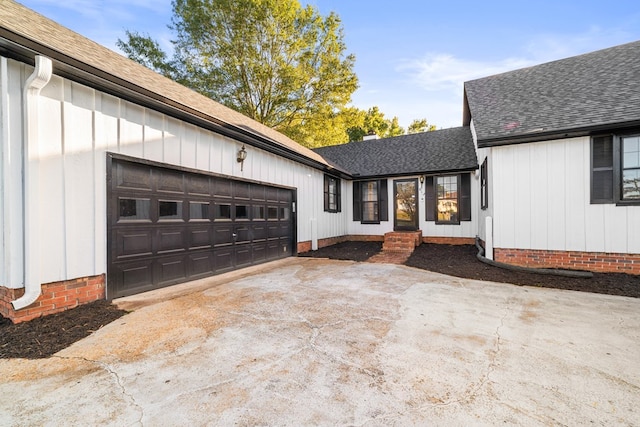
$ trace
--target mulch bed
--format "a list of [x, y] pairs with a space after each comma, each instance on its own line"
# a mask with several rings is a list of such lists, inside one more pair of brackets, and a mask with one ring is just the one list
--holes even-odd
[[14, 324], [8, 319], [0, 317], [0, 358], [6, 359], [11, 358], [20, 358], [33, 359], [46, 358], [67, 347], [102, 327], [124, 315], [126, 311], [120, 309], [104, 300], [87, 304], [62, 312], [20, 323]]
[[[640, 298], [640, 276], [621, 274], [603, 274], [595, 273], [593, 278], [573, 278], [512, 271], [490, 266], [477, 260], [477, 251], [474, 245], [447, 245], [421, 244], [404, 264], [414, 267], [458, 277], [496, 282], [571, 290], [633, 297]], [[0, 317], [0, 358], [25, 358], [30, 359], [47, 358], [127, 313], [106, 301], [97, 301], [67, 311], [14, 325], [7, 319]], [[316, 257], [363, 262], [382, 250], [382, 242], [345, 242], [299, 255], [310, 257]]]

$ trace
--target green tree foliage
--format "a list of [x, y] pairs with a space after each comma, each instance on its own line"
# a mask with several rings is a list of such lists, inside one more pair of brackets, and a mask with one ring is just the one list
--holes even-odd
[[118, 46], [128, 57], [221, 103], [283, 133], [308, 146], [328, 145], [344, 142], [347, 137], [345, 120], [351, 115], [343, 112], [357, 86], [357, 78], [353, 70], [355, 59], [354, 55], [345, 55], [346, 48], [340, 19], [334, 12], [323, 18], [313, 6], [302, 7], [298, 0], [173, 0], [172, 28], [177, 36], [173, 42], [173, 57], [169, 58], [156, 41], [135, 32], [127, 32], [127, 39], [118, 41]]
[[361, 141], [365, 135], [372, 134], [376, 134], [379, 138], [384, 138], [402, 135], [406, 132], [399, 125], [398, 118], [386, 119], [378, 107], [375, 106], [366, 111], [362, 110], [352, 111], [350, 124], [346, 131], [350, 141]]
[[410, 134], [432, 131], [436, 130], [436, 126], [428, 124], [427, 118], [423, 119], [414, 119], [410, 125], [408, 126], [407, 133]]

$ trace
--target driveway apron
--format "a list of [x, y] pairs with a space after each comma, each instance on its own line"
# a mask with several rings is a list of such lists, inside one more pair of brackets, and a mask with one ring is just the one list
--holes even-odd
[[508, 285], [461, 279], [402, 266], [304, 258], [291, 258], [247, 270], [115, 301], [122, 307], [135, 310], [46, 360], [0, 360], [0, 426], [63, 425], [153, 426], [192, 425], [342, 425], [346, 426], [413, 425], [634, 425], [640, 424], [640, 299]]

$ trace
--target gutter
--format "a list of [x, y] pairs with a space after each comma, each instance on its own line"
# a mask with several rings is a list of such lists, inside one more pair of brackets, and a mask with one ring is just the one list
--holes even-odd
[[23, 139], [24, 143], [23, 160], [23, 198], [24, 220], [24, 252], [23, 256], [25, 292], [23, 296], [11, 302], [15, 311], [28, 306], [35, 302], [41, 294], [39, 228], [40, 223], [39, 188], [39, 155], [38, 151], [39, 139], [38, 127], [39, 123], [38, 108], [38, 100], [41, 90], [45, 87], [52, 77], [52, 60], [39, 54], [35, 59], [35, 69], [26, 81], [24, 90], [23, 119]]

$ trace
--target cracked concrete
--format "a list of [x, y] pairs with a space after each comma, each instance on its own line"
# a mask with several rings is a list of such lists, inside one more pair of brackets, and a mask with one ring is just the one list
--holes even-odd
[[294, 258], [119, 300], [118, 305], [136, 310], [46, 360], [0, 360], [0, 426], [65, 425], [149, 426], [194, 425], [334, 425], [357, 426], [400, 425], [638, 425], [640, 392], [640, 300], [636, 299], [471, 281], [395, 265]]

